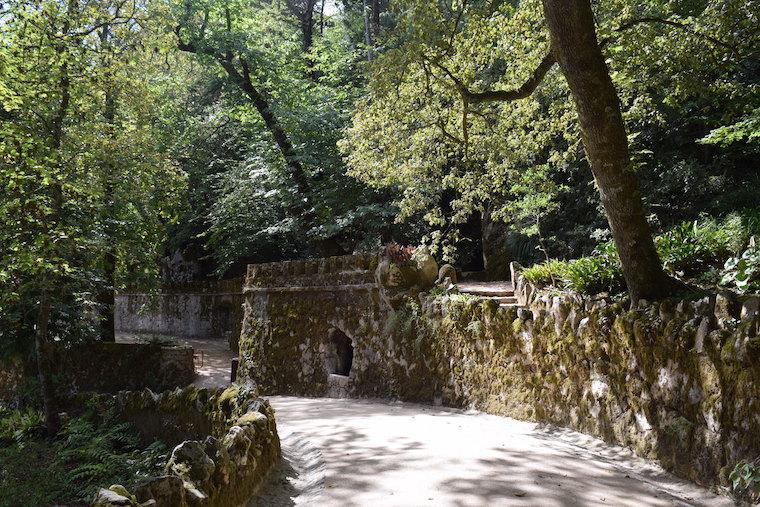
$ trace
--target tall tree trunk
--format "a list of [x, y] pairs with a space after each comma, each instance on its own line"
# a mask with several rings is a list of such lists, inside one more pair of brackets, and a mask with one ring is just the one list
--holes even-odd
[[[310, 51], [313, 44], [313, 13], [316, 0], [307, 0], [305, 8], [300, 20], [302, 35], [302, 44], [304, 53], [308, 53]], [[311, 63], [310, 58], [309, 61]]]
[[[116, 261], [114, 221], [114, 167], [112, 161], [105, 161], [103, 169], [103, 184], [104, 188], [102, 220], [104, 227], [104, 233], [107, 243], [103, 259], [104, 286], [98, 298], [100, 310], [100, 337], [102, 341], [115, 342], [115, 320], [114, 316], [115, 300], [115, 279]], [[113, 137], [114, 133], [116, 112], [116, 97], [110, 79], [105, 79], [105, 96], [103, 116], [109, 130], [109, 136]], [[109, 52], [109, 27], [106, 23], [101, 32], [101, 42], [104, 50]], [[110, 63], [106, 62], [104, 66], [109, 67]], [[109, 58], [108, 53], [104, 58]], [[111, 75], [109, 70], [106, 75]]]
[[325, 0], [321, 0], [320, 13], [320, 35], [324, 35], [324, 16]]
[[52, 372], [48, 336], [48, 328], [50, 319], [51, 307], [49, 292], [47, 288], [43, 287], [40, 300], [35, 332], [35, 351], [37, 359], [38, 377], [40, 382], [45, 422], [47, 433], [51, 436], [56, 434], [60, 428], [60, 418], [58, 412], [54, 385], [52, 379]]
[[379, 37], [380, 31], [380, 11], [381, 7], [380, 4], [380, 0], [372, 0], [372, 34], [375, 41]]
[[[51, 302], [49, 288], [51, 281], [45, 272], [40, 279], [41, 294], [35, 329], [35, 348], [47, 433], [52, 436], [56, 434], [60, 427], [60, 420], [57, 409], [57, 403], [52, 376], [49, 348], [49, 326], [51, 315]], [[60, 70], [60, 76], [58, 82], [58, 90], [60, 94], [60, 100], [51, 120], [50, 145], [60, 164], [62, 156], [60, 152], [63, 139], [63, 127], [71, 99], [71, 85], [68, 73], [68, 64], [65, 58], [65, 39], [59, 41], [56, 50], [59, 59], [63, 60]], [[50, 233], [54, 232], [60, 221], [63, 205], [63, 188], [59, 181], [53, 186], [52, 209], [48, 219], [48, 226]], [[67, 7], [67, 14], [62, 24], [62, 34], [67, 35], [70, 29], [70, 24], [77, 7], [76, 0], [70, 0]], [[52, 241], [49, 237], [45, 241]]]
[[597, 40], [593, 14], [589, 0], [543, 0], [544, 12], [551, 36], [553, 53], [567, 81], [577, 108], [582, 139], [612, 232], [632, 303], [642, 298], [658, 298], [672, 290], [672, 283], [663, 271], [661, 262], [655, 249], [650, 229], [646, 221], [637, 179], [631, 165], [626, 134], [617, 94]]
[[370, 0], [363, 0], [363, 10], [364, 32], [365, 43], [367, 47], [367, 59], [372, 61], [373, 55], [373, 50], [372, 52], [373, 43], [371, 31], [371, 26], [370, 15], [371, 13]]

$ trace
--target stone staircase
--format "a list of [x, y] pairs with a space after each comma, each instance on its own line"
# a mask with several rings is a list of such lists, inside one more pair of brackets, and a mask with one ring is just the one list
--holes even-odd
[[494, 281], [490, 282], [470, 281], [463, 281], [456, 284], [460, 293], [467, 294], [481, 298], [495, 300], [502, 307], [518, 307], [519, 305], [515, 295], [513, 285], [511, 281]]

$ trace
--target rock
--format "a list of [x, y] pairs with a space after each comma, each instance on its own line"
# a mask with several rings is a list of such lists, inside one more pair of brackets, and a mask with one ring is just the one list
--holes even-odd
[[707, 317], [703, 317], [697, 329], [695, 337], [694, 351], [698, 354], [702, 354], [704, 351], [704, 341], [710, 331], [709, 320]]
[[441, 266], [438, 272], [438, 276], [435, 283], [439, 284], [444, 282], [446, 278], [449, 278], [451, 283], [457, 283], [457, 279], [456, 270], [451, 264], [445, 264]]
[[388, 259], [383, 259], [378, 265], [375, 272], [375, 279], [378, 284], [384, 287], [397, 287], [403, 284], [404, 280], [404, 277], [399, 267]]
[[214, 463], [205, 452], [203, 443], [196, 441], [185, 441], [177, 446], [173, 451], [170, 459], [167, 465], [167, 469], [179, 476], [187, 478], [193, 481], [197, 481], [204, 482], [210, 478], [214, 471], [215, 467]]
[[422, 285], [426, 287], [432, 286], [435, 282], [439, 274], [438, 264], [430, 253], [427, 247], [423, 246], [416, 249], [412, 255], [411, 260], [414, 264], [418, 272], [418, 278]]
[[101, 488], [98, 492], [92, 504], [92, 507], [130, 506], [137, 505], [134, 501], [129, 498], [109, 489]]
[[733, 303], [728, 293], [721, 293], [716, 296], [714, 314], [720, 325], [733, 319]]
[[521, 307], [517, 309], [517, 315], [519, 319], [523, 322], [534, 319], [533, 318], [533, 313], [529, 310], [526, 308]]
[[458, 291], [457, 287], [450, 277], [445, 277], [442, 282], [441, 284], [446, 294], [454, 293], [458, 293]]
[[156, 507], [172, 507], [180, 505], [184, 505], [184, 496], [183, 481], [180, 477], [167, 475], [153, 478], [137, 487], [135, 491], [137, 499], [142, 504], [154, 500]]
[[740, 319], [743, 321], [747, 321], [752, 319], [760, 313], [760, 296], [750, 296], [743, 302], [741, 310]]

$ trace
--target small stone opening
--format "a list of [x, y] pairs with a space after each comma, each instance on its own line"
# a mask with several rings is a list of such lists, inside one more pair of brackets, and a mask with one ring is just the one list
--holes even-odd
[[329, 373], [344, 376], [348, 376], [352, 366], [354, 349], [350, 338], [344, 333], [338, 329], [332, 328], [328, 334], [327, 346], [328, 346], [327, 362]]

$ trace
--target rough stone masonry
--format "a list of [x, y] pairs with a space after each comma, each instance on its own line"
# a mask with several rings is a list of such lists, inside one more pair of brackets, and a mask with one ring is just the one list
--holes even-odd
[[728, 473], [739, 459], [752, 459], [760, 453], [760, 325], [757, 297], [741, 301], [723, 293], [694, 301], [667, 300], [628, 310], [608, 300], [539, 291], [515, 273], [515, 288], [521, 307], [501, 307], [493, 301], [458, 294], [434, 295], [405, 284], [390, 285], [375, 273], [385, 260], [375, 254], [249, 266], [241, 341], [241, 378], [255, 379], [264, 394], [324, 395], [331, 392], [330, 333], [336, 329], [350, 338], [353, 349], [353, 365], [336, 392], [346, 396], [387, 397], [464, 407], [469, 406], [491, 413], [570, 427], [628, 447], [641, 456], [658, 460], [668, 469], [702, 484], [726, 483]]

